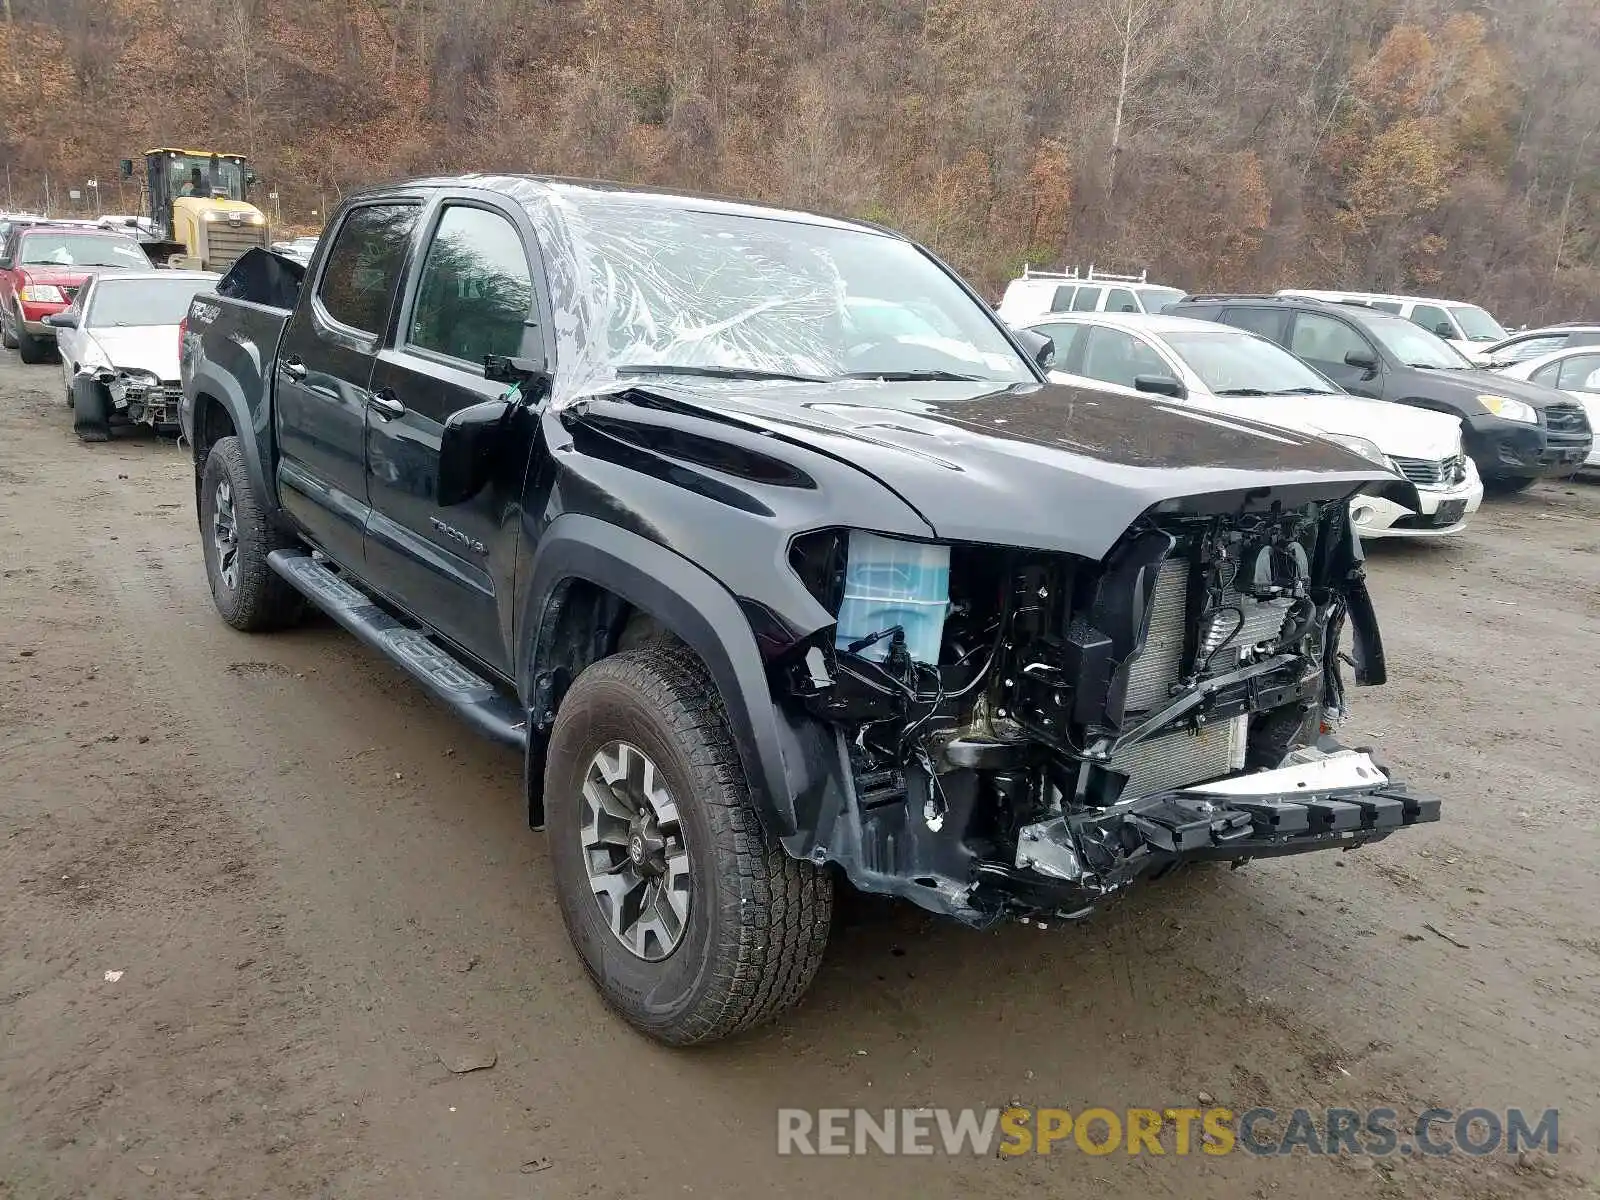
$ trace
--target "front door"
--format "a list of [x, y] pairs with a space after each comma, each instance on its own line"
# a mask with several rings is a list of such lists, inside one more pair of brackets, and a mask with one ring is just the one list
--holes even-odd
[[503, 457], [508, 469], [471, 500], [444, 508], [436, 501], [441, 432], [447, 419], [457, 410], [506, 395], [507, 385], [485, 379], [485, 354], [544, 358], [542, 338], [535, 317], [532, 233], [490, 202], [442, 201], [433, 213], [420, 268], [406, 294], [392, 344], [381, 351], [373, 372], [366, 430], [370, 511], [366, 552], [373, 575], [385, 594], [485, 665], [507, 676], [511, 671], [509, 597], [518, 535], [517, 510], [529, 447], [510, 444], [525, 433], [508, 433]]
[[[1289, 346], [1292, 352], [1338, 384], [1347, 393], [1382, 399], [1382, 357], [1365, 336], [1352, 326], [1336, 318], [1319, 313], [1300, 311], [1295, 314]], [[1353, 366], [1346, 362], [1346, 356], [1353, 352], [1370, 355], [1377, 366], [1373, 369]]]
[[362, 575], [368, 500], [364, 442], [369, 378], [375, 351], [386, 329], [421, 204], [414, 202], [383, 201], [350, 209], [340, 224], [321, 267], [309, 302], [298, 305], [281, 341], [274, 380], [276, 433], [280, 454], [277, 475], [282, 506], [317, 545], [340, 564]]

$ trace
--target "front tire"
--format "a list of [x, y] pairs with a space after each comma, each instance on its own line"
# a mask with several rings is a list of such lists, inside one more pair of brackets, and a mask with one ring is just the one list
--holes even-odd
[[16, 345], [21, 361], [25, 364], [35, 365], [49, 361], [55, 346], [51, 340], [37, 338], [30, 334], [19, 324], [15, 331]]
[[637, 1029], [669, 1045], [711, 1042], [765, 1022], [796, 1003], [810, 985], [825, 949], [832, 911], [832, 880], [822, 868], [789, 858], [760, 825], [718, 694], [698, 659], [682, 644], [657, 641], [591, 664], [577, 679], [561, 704], [548, 747], [544, 784], [550, 854], [558, 902], [572, 941], [606, 1003]]
[[6, 310], [0, 309], [0, 343], [5, 349], [14, 350], [18, 349], [18, 341], [13, 331], [15, 320]]
[[78, 377], [69, 392], [69, 405], [73, 412], [73, 429], [81, 442], [104, 442], [110, 439], [110, 402], [104, 386], [87, 377]]
[[236, 436], [228, 436], [214, 443], [203, 466], [199, 497], [199, 513], [206, 570], [216, 606], [225, 621], [240, 631], [255, 632], [282, 628], [297, 622], [305, 609], [300, 594], [271, 568], [266, 558], [271, 551], [293, 547], [293, 540], [268, 522], [252, 486], [244, 452]]

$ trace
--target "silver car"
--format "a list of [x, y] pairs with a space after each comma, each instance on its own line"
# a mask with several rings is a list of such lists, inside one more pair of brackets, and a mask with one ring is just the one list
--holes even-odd
[[75, 424], [83, 440], [102, 440], [111, 425], [144, 424], [162, 429], [178, 424], [179, 378], [179, 325], [196, 293], [213, 289], [221, 276], [210, 272], [153, 270], [102, 274], [89, 279], [68, 309], [47, 319], [56, 332], [67, 405], [80, 408]]

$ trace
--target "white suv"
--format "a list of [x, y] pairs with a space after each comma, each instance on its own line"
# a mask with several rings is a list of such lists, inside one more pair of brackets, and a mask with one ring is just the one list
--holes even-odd
[[1085, 274], [1074, 267], [1065, 272], [1042, 272], [1025, 265], [1023, 275], [1009, 283], [997, 311], [1002, 320], [1013, 325], [1053, 313], [1080, 312], [1113, 312], [1158, 313], [1166, 305], [1183, 298], [1186, 293], [1182, 289], [1149, 283], [1144, 272], [1137, 275], [1119, 275], [1097, 272], [1092, 265]]

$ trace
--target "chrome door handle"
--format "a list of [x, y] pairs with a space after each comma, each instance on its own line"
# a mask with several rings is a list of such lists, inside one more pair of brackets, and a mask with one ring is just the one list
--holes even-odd
[[296, 381], [304, 380], [308, 373], [305, 364], [295, 356], [281, 361], [280, 367], [284, 374], [289, 378]]
[[369, 396], [369, 405], [379, 418], [386, 421], [404, 415], [406, 411], [405, 405], [389, 389], [383, 389]]

